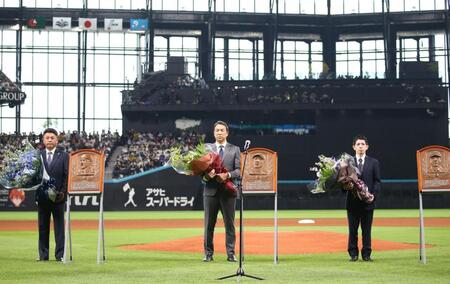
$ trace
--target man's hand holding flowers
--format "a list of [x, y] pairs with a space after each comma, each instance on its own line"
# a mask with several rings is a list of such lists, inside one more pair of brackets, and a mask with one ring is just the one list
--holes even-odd
[[218, 181], [220, 183], [224, 183], [230, 178], [230, 174], [227, 172], [225, 173], [220, 173], [215, 176], [216, 181]]

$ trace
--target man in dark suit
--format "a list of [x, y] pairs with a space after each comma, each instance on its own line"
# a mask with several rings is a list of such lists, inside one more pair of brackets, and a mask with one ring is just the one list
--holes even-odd
[[212, 149], [222, 157], [222, 164], [229, 172], [216, 174], [214, 169], [202, 178], [205, 182], [204, 191], [204, 217], [205, 221], [204, 242], [204, 251], [205, 255], [203, 261], [208, 262], [213, 260], [214, 248], [213, 239], [215, 227], [219, 210], [221, 211], [225, 225], [226, 237], [226, 242], [227, 260], [231, 262], [237, 261], [235, 254], [235, 241], [236, 241], [234, 220], [235, 218], [236, 196], [237, 195], [228, 190], [224, 189], [224, 183], [230, 179], [234, 181], [240, 177], [240, 148], [227, 142], [227, 138], [229, 133], [229, 127], [224, 121], [217, 121], [214, 125], [214, 135], [216, 142], [211, 145]]
[[347, 200], [346, 205], [349, 228], [348, 251], [350, 257], [350, 261], [357, 261], [359, 253], [358, 246], [358, 228], [361, 223], [362, 235], [362, 245], [361, 256], [364, 261], [372, 261], [371, 256], [372, 249], [371, 246], [371, 232], [375, 203], [378, 197], [381, 187], [379, 161], [366, 155], [369, 145], [368, 139], [365, 136], [359, 135], [353, 139], [353, 148], [355, 152], [355, 161], [360, 173], [358, 178], [362, 179], [367, 186], [370, 193], [374, 195], [374, 201], [368, 204], [358, 198], [348, 191], [347, 196]]
[[64, 243], [65, 239], [64, 232], [64, 205], [67, 197], [68, 167], [69, 158], [67, 153], [57, 148], [58, 140], [58, 134], [56, 130], [48, 127], [43, 134], [43, 142], [45, 149], [41, 150], [41, 154], [43, 162], [43, 166], [42, 173], [45, 170], [50, 178], [55, 179], [55, 189], [57, 193], [55, 201], [50, 200], [43, 187], [39, 188], [36, 193], [36, 199], [38, 206], [39, 243], [39, 261], [49, 261], [49, 249], [50, 219], [53, 214], [54, 231], [56, 245], [55, 248], [55, 257], [57, 261], [62, 261], [64, 250]]

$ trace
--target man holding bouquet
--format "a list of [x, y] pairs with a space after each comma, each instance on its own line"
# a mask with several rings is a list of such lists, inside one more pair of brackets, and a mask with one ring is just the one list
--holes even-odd
[[204, 217], [205, 221], [204, 238], [204, 251], [205, 255], [203, 261], [208, 262], [212, 261], [214, 252], [213, 236], [219, 210], [221, 211], [225, 225], [226, 237], [226, 242], [227, 260], [231, 262], [236, 262], [235, 249], [235, 241], [236, 241], [234, 220], [235, 218], [236, 196], [236, 192], [226, 189], [225, 183], [229, 181], [234, 181], [240, 177], [240, 148], [227, 142], [227, 138], [229, 134], [229, 127], [224, 121], [217, 121], [214, 125], [214, 132], [215, 142], [209, 146], [221, 157], [223, 168], [224, 166], [228, 172], [220, 173], [216, 173], [214, 169], [202, 177], [205, 183], [204, 190]]
[[66, 198], [68, 178], [68, 166], [69, 158], [67, 153], [57, 148], [58, 140], [57, 141], [58, 134], [56, 130], [52, 128], [46, 128], [43, 134], [43, 143], [45, 147], [40, 153], [43, 161], [42, 172], [45, 170], [54, 183], [56, 194], [55, 200], [51, 200], [42, 185], [36, 192], [36, 199], [38, 206], [39, 243], [39, 261], [49, 261], [49, 255], [50, 216], [53, 215], [54, 230], [56, 246], [55, 247], [55, 257], [57, 261], [62, 261], [64, 250], [64, 206]]
[[375, 198], [369, 203], [363, 201], [354, 194], [349, 191], [347, 193], [347, 200], [346, 205], [349, 228], [348, 251], [350, 257], [350, 261], [357, 261], [359, 253], [358, 246], [358, 228], [361, 223], [362, 235], [362, 243], [363, 245], [361, 253], [363, 261], [372, 261], [371, 256], [372, 249], [371, 246], [371, 232], [375, 203], [379, 194], [381, 187], [380, 172], [378, 160], [366, 155], [369, 145], [368, 140], [365, 136], [359, 135], [353, 139], [353, 149], [355, 152], [355, 160], [358, 170], [358, 178], [362, 179], [367, 186], [368, 190]]

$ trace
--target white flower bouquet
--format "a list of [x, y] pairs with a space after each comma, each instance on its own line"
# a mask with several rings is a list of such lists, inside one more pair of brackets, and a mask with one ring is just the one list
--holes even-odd
[[314, 194], [327, 192], [333, 189], [338, 189], [350, 191], [354, 195], [366, 203], [372, 203], [374, 199], [374, 195], [370, 193], [367, 186], [359, 177], [361, 174], [356, 166], [354, 158], [350, 155], [344, 152], [338, 159], [331, 157], [327, 157], [323, 155], [319, 155], [319, 161], [314, 164], [316, 165], [310, 169], [316, 173], [317, 178], [313, 183], [308, 185], [308, 189]]

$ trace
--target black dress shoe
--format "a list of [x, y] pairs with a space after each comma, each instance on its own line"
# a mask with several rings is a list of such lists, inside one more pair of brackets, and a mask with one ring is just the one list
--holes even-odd
[[349, 261], [354, 262], [356, 262], [358, 260], [358, 256], [351, 256], [351, 259], [350, 257]]
[[64, 259], [62, 258], [56, 258], [56, 262], [63, 262]]
[[213, 261], [213, 257], [210, 255], [205, 255], [204, 259], [203, 257], [203, 262], [209, 262]]
[[237, 262], [237, 259], [235, 255], [230, 255], [227, 257], [227, 261], [232, 262]]
[[368, 256], [370, 257], [363, 257], [363, 261], [371, 262], [374, 260], [370, 258], [372, 257]]
[[50, 259], [46, 258], [37, 258], [36, 261], [47, 261]]

